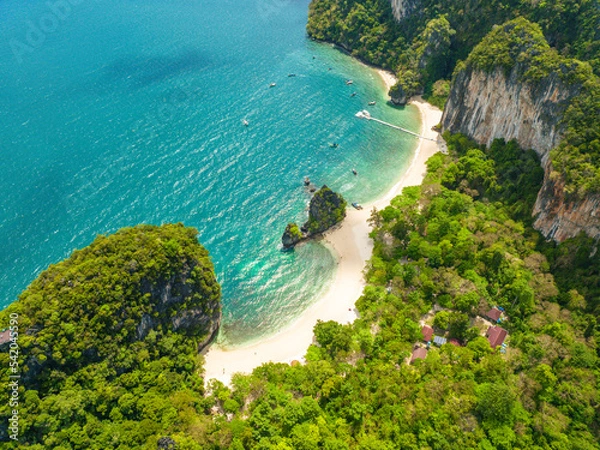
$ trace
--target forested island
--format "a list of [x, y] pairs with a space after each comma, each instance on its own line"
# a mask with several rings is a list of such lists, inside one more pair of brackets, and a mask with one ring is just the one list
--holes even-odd
[[301, 241], [324, 232], [342, 221], [346, 215], [346, 209], [347, 203], [341, 195], [333, 191], [324, 184], [319, 190], [314, 193], [309, 203], [309, 218], [301, 228], [295, 223], [288, 223], [282, 237], [282, 243], [284, 248], [288, 249], [293, 247]]
[[[367, 285], [356, 304], [360, 317], [350, 325], [321, 321], [314, 329], [315, 343], [308, 348], [304, 364], [265, 364], [249, 375], [235, 374], [230, 385], [203, 380], [201, 349], [215, 333], [220, 319], [220, 291], [207, 251], [198, 243], [195, 230], [180, 225], [140, 226], [106, 236], [42, 273], [13, 305], [0, 313], [0, 328], [8, 327], [12, 316], [19, 316], [20, 442], [10, 441], [8, 391], [2, 391], [0, 437], [5, 448], [58, 449], [216, 449], [311, 450], [476, 449], [591, 450], [600, 448], [600, 324], [600, 253], [598, 249], [597, 195], [600, 191], [600, 75], [599, 12], [597, 1], [509, 2], [504, 0], [442, 3], [426, 0], [312, 0], [307, 31], [313, 38], [337, 43], [357, 57], [398, 73], [399, 81], [391, 93], [399, 104], [420, 93], [445, 109], [443, 123], [449, 152], [431, 157], [423, 184], [408, 188], [387, 207], [371, 214], [373, 254], [365, 270]], [[475, 124], [457, 120], [480, 109], [465, 101], [470, 87], [519, 93], [520, 98], [505, 96], [502, 108], [529, 111], [521, 117], [503, 116], [495, 98], [485, 100], [489, 111]], [[10, 355], [0, 352], [0, 366], [9, 380]], [[489, 335], [492, 327], [503, 329], [502, 341]], [[299, 228], [289, 225], [290, 233], [298, 236]], [[496, 127], [502, 121], [516, 126]]]

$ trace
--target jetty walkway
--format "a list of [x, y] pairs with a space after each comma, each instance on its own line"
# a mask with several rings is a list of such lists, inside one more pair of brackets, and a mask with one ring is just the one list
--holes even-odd
[[370, 115], [369, 111], [363, 109], [354, 115], [358, 118], [363, 118], [367, 120], [371, 120], [382, 124], [392, 128], [397, 129], [421, 139], [429, 140], [435, 142], [438, 140], [423, 136], [406, 129], [389, 123], [379, 119], [375, 118]]

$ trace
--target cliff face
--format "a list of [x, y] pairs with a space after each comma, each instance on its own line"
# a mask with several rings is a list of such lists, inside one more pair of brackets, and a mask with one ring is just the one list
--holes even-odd
[[534, 85], [518, 81], [518, 75], [524, 69], [517, 65], [508, 76], [499, 68], [489, 74], [477, 69], [464, 69], [455, 77], [442, 119], [443, 130], [467, 135], [479, 143], [488, 145], [496, 138], [515, 139], [522, 148], [535, 150], [540, 157], [545, 171], [543, 186], [538, 195], [533, 214], [537, 216], [534, 226], [546, 237], [560, 242], [583, 231], [592, 237], [600, 237], [600, 197], [589, 196], [581, 200], [568, 201], [565, 197], [562, 180], [554, 174], [551, 178], [552, 165], [549, 159], [550, 151], [561, 141], [563, 129], [560, 122], [569, 103], [579, 92], [579, 87], [565, 85], [554, 72]]
[[394, 17], [399, 21], [404, 18], [408, 16], [420, 6], [420, 0], [390, 0]]
[[[192, 300], [194, 296], [200, 289], [194, 289], [192, 278], [193, 267], [188, 266], [180, 273], [166, 280], [162, 280], [153, 284], [148, 280], [144, 280], [141, 289], [142, 294], [149, 294], [154, 311], [152, 315], [144, 313], [137, 327], [137, 339], [141, 340], [145, 338], [149, 331], [156, 328], [160, 325], [165, 325], [175, 331], [197, 336], [204, 336], [198, 345], [198, 350], [201, 350], [215, 338], [221, 322], [221, 311], [220, 300], [218, 296], [205, 296], [205, 301], [200, 302]], [[190, 305], [186, 309], [185, 305]]]
[[579, 91], [575, 88], [565, 86], [555, 73], [543, 80], [534, 87], [528, 84], [519, 82], [517, 78], [522, 69], [516, 66], [507, 77], [500, 68], [489, 74], [482, 71], [469, 69], [461, 71], [456, 77], [442, 118], [443, 129], [456, 133], [463, 133], [479, 143], [489, 145], [495, 138], [515, 139], [523, 149], [534, 149], [540, 157], [545, 168], [548, 161], [549, 153], [560, 141], [562, 129], [559, 123], [569, 102]]
[[300, 228], [294, 223], [289, 223], [286, 228], [282, 236], [282, 244], [285, 249], [291, 248], [303, 240], [324, 232], [343, 220], [346, 215], [346, 202], [342, 196], [334, 192], [324, 184], [321, 189], [317, 191], [311, 199], [309, 207], [309, 220]]
[[553, 180], [550, 176], [551, 165], [547, 164], [545, 171], [545, 176], [543, 185], [538, 195], [534, 208], [533, 215], [537, 216], [533, 226], [548, 238], [561, 242], [578, 234], [583, 231], [588, 235], [596, 239], [600, 238], [600, 195], [590, 195], [579, 201], [569, 202], [565, 200], [562, 180]]

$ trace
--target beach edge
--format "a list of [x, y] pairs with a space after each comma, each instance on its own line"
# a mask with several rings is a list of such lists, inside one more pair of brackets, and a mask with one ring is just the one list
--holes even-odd
[[[205, 383], [214, 378], [229, 386], [231, 378], [234, 373], [251, 373], [253, 369], [265, 363], [290, 363], [295, 360], [302, 362], [308, 348], [313, 342], [313, 329], [317, 322], [332, 320], [344, 324], [353, 322], [358, 316], [355, 305], [365, 286], [363, 271], [372, 253], [373, 243], [369, 235], [370, 229], [368, 222], [372, 208], [382, 209], [406, 187], [420, 185], [427, 173], [426, 161], [439, 150], [437, 142], [438, 133], [432, 128], [440, 122], [442, 114], [441, 110], [426, 102], [420, 97], [415, 97], [410, 103], [418, 108], [421, 116], [421, 135], [433, 140], [420, 139], [409, 167], [398, 182], [381, 198], [365, 206], [363, 210], [349, 209], [347, 216], [342, 223], [326, 233], [322, 242], [329, 248], [336, 260], [337, 268], [335, 278], [326, 291], [310, 306], [292, 322], [274, 334], [248, 345], [229, 349], [213, 346], [205, 353], [204, 372]], [[381, 69], [376, 69], [388, 89], [396, 82], [394, 75]]]

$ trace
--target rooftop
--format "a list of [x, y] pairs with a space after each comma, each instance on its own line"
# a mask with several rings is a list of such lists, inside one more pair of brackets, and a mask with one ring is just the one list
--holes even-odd
[[508, 333], [506, 330], [498, 326], [494, 326], [489, 328], [486, 334], [489, 342], [492, 348], [496, 348], [498, 346], [502, 345]]
[[493, 321], [496, 322], [499, 320], [502, 314], [502, 310], [501, 312], [497, 307], [493, 307], [491, 310], [486, 313], [486, 316]]
[[4, 344], [10, 341], [11, 335], [11, 334], [10, 330], [7, 329], [5, 330], [0, 331], [0, 345]]
[[434, 336], [433, 343], [439, 346], [440, 346], [446, 343], [447, 341], [448, 340], [444, 337], [438, 336]]
[[427, 354], [427, 349], [422, 347], [419, 347], [413, 351], [411, 358], [411, 363], [415, 361], [417, 359], [425, 359]]
[[426, 325], [422, 327], [421, 332], [423, 336], [423, 340], [426, 342], [430, 342], [432, 339], [432, 338], [434, 331], [432, 327], [427, 325]]

